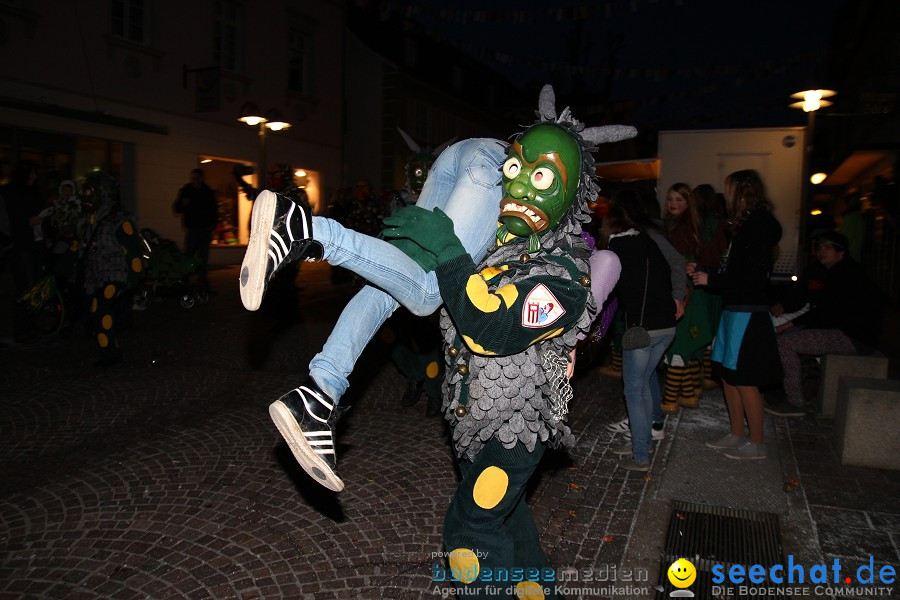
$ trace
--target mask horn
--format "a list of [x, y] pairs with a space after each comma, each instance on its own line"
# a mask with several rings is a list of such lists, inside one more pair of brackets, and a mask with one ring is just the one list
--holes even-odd
[[538, 116], [545, 120], [549, 120], [556, 121], [557, 115], [555, 105], [555, 92], [550, 84], [547, 84], [542, 87], [539, 97], [538, 109]]
[[622, 125], [608, 125], [604, 126], [586, 128], [579, 133], [583, 139], [593, 144], [610, 143], [616, 142], [636, 137], [637, 131], [634, 127]]
[[410, 150], [415, 153], [419, 153], [421, 150], [419, 146], [405, 131], [398, 127], [397, 129], [403, 138]]

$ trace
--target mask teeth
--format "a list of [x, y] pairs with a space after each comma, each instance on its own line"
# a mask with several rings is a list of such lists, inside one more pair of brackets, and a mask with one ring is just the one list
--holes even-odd
[[534, 233], [529, 236], [529, 247], [528, 252], [533, 253], [537, 252], [540, 248], [540, 240], [538, 234]]

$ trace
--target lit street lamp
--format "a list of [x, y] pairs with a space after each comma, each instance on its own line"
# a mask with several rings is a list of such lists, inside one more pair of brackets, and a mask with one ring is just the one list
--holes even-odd
[[[805, 240], [807, 234], [806, 229], [806, 221], [812, 201], [811, 195], [811, 189], [808, 182], [808, 176], [812, 167], [811, 160], [813, 152], [815, 132], [815, 112], [821, 108], [831, 106], [832, 102], [823, 99], [835, 96], [836, 91], [824, 89], [809, 89], [789, 96], [800, 101], [788, 105], [792, 108], [801, 109], [808, 114], [808, 121], [806, 133], [802, 185], [803, 189], [801, 203], [801, 215], [800, 230], [801, 240]], [[816, 186], [821, 180], [815, 182], [811, 176], [809, 180]], [[801, 260], [798, 264], [804, 264]]]
[[258, 185], [261, 189], [264, 185], [263, 178], [266, 172], [266, 140], [267, 130], [280, 131], [290, 128], [291, 124], [284, 120], [280, 112], [276, 109], [272, 109], [263, 114], [255, 103], [251, 102], [247, 102], [242, 106], [238, 120], [252, 126], [257, 126], [260, 143], [258, 166]]

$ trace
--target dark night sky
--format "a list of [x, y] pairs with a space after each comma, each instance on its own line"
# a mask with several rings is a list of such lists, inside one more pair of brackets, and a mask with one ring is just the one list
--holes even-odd
[[454, 45], [503, 73], [519, 88], [530, 93], [546, 81], [554, 84], [562, 101], [577, 106], [570, 98], [592, 97], [592, 102], [609, 106], [617, 116], [627, 116], [641, 125], [666, 129], [760, 126], [803, 125], [806, 119], [802, 111], [787, 109], [789, 94], [814, 84], [823, 85], [835, 11], [842, 0], [637, 0], [493, 1], [457, 0], [451, 4], [426, 0], [382, 1], [382, 10], [396, 11], [432, 30], [440, 41]]

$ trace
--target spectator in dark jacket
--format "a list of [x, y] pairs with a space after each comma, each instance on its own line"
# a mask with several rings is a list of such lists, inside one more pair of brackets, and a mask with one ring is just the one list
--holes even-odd
[[[861, 266], [849, 255], [849, 240], [840, 233], [829, 231], [817, 236], [814, 242], [816, 257], [821, 268], [815, 270], [817, 276], [808, 279], [804, 300], [810, 307], [809, 311], [779, 327], [785, 332], [777, 337], [778, 349], [784, 372], [783, 386], [787, 402], [765, 407], [768, 412], [781, 416], [801, 416], [805, 414], [801, 380], [801, 357], [831, 354], [870, 354], [876, 346], [881, 325], [881, 304], [873, 284], [865, 275]], [[779, 305], [772, 309], [776, 315], [785, 309]]]
[[218, 207], [215, 192], [205, 183], [203, 169], [196, 168], [191, 171], [190, 182], [180, 189], [173, 208], [176, 213], [183, 215], [183, 224], [186, 230], [185, 246], [184, 252], [197, 260], [197, 282], [204, 288], [208, 288], [207, 273], [207, 266], [212, 232], [216, 227], [218, 219]]

